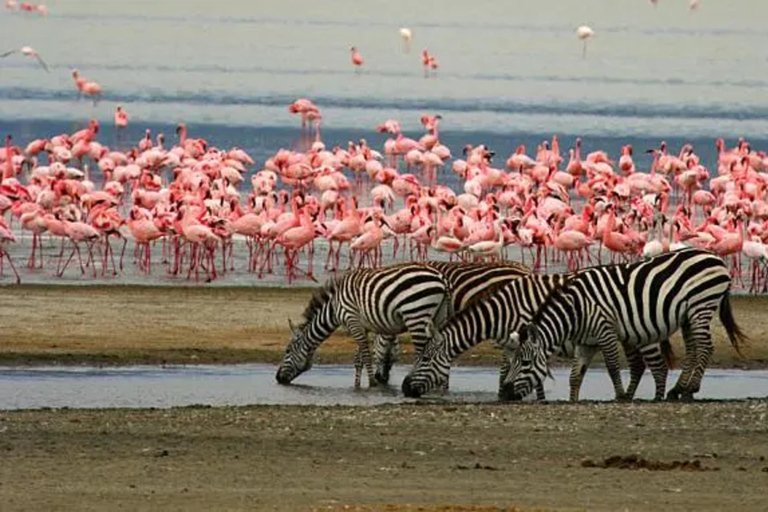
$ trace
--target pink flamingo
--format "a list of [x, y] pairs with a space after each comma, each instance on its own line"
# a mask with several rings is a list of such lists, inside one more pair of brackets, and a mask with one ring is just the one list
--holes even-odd
[[101, 98], [102, 92], [102, 87], [97, 83], [93, 81], [89, 81], [81, 77], [78, 70], [74, 69], [72, 72], [72, 76], [78, 90], [78, 97], [84, 95], [92, 97], [94, 106], [96, 105]]
[[16, 277], [16, 283], [20, 285], [20, 277], [5, 246], [7, 242], [15, 243], [16, 239], [14, 235], [8, 227], [4, 220], [0, 216], [0, 276], [2, 276], [3, 262], [6, 258]]
[[61, 277], [75, 254], [77, 254], [80, 265], [81, 273], [85, 275], [85, 269], [83, 264], [79, 246], [80, 243], [85, 243], [88, 250], [89, 257], [85, 265], [92, 265], [93, 277], [96, 277], [96, 270], [92, 252], [93, 244], [97, 242], [101, 235], [94, 227], [89, 224], [78, 221], [74, 222], [64, 221], [65, 231], [67, 236], [73, 244], [73, 249], [68, 258], [59, 271], [58, 276]]
[[299, 252], [306, 246], [308, 246], [308, 268], [305, 274], [308, 278], [314, 280], [313, 269], [313, 257], [314, 251], [313, 242], [316, 232], [314, 224], [311, 219], [308, 208], [304, 207], [299, 214], [300, 225], [287, 230], [276, 240], [285, 248], [285, 257], [286, 273], [289, 284], [294, 277], [297, 266], [296, 262]]
[[371, 222], [366, 223], [363, 229], [363, 233], [350, 244], [350, 249], [353, 253], [359, 255], [358, 267], [362, 267], [366, 256], [372, 268], [378, 267], [381, 263], [381, 244], [384, 238], [384, 233], [380, 226], [387, 225], [382, 213], [377, 210], [370, 218]]
[[611, 207], [605, 227], [602, 240], [603, 245], [614, 254], [620, 254], [626, 257], [627, 256], [635, 252], [635, 245], [629, 237], [620, 233], [614, 232], [616, 218], [614, 209]]
[[360, 54], [355, 46], [350, 47], [351, 57], [351, 62], [355, 67], [355, 71], [358, 73], [364, 63], [364, 60]]
[[127, 112], [123, 108], [123, 107], [118, 105], [115, 112], [114, 117], [114, 123], [116, 127], [119, 131], [127, 128], [129, 121], [129, 116]]

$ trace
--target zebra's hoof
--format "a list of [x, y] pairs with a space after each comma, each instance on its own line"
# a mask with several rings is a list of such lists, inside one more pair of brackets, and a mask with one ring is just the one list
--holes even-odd
[[678, 401], [680, 398], [680, 391], [677, 389], [673, 389], [668, 392], [666, 397], [667, 401]]

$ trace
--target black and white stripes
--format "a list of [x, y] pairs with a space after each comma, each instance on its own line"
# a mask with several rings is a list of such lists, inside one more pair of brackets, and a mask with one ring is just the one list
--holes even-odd
[[[448, 323], [438, 330], [431, 326], [432, 338], [412, 370], [402, 383], [402, 390], [406, 396], [418, 397], [442, 385], [448, 378], [451, 362], [459, 355], [473, 346], [485, 340], [504, 340], [531, 318], [553, 289], [563, 284], [571, 275], [566, 273], [557, 275], [529, 275], [510, 281], [494, 293], [478, 301], [452, 317]], [[505, 368], [502, 368], [501, 380], [505, 379]]]
[[407, 330], [415, 343], [423, 344], [428, 336], [428, 326], [432, 322], [441, 322], [447, 316], [449, 289], [441, 273], [424, 265], [414, 264], [405, 264], [379, 269], [358, 269], [328, 280], [323, 287], [316, 291], [304, 313], [304, 322], [297, 327], [290, 326], [293, 333], [276, 376], [278, 383], [286, 384], [311, 367], [312, 358], [317, 347], [337, 328], [342, 324], [359, 344], [355, 360], [355, 386], [359, 388], [362, 366], [366, 367], [370, 385], [375, 385], [367, 339], [368, 331], [394, 336]]
[[658, 346], [681, 328], [687, 352], [682, 373], [667, 398], [691, 398], [699, 389], [701, 380], [713, 351], [710, 329], [711, 321], [717, 309], [732, 344], [738, 349], [739, 342], [746, 339], [734, 321], [728, 297], [731, 279], [724, 263], [717, 255], [697, 249], [685, 249], [630, 264], [596, 267], [583, 271], [550, 295], [525, 330], [521, 331], [518, 350], [514, 351], [510, 369], [502, 389], [504, 398], [520, 399], [540, 385], [548, 370], [548, 355], [563, 349], [566, 342], [571, 341], [575, 344], [576, 360], [571, 376], [571, 399], [577, 399], [583, 376], [597, 348], [601, 349], [618, 398], [626, 398], [619, 372], [618, 345], [636, 348], [651, 368], [656, 386], [656, 399], [663, 399], [668, 369], [659, 356]]
[[[449, 317], [465, 309], [482, 298], [489, 296], [511, 281], [520, 277], [532, 275], [532, 271], [524, 265], [514, 262], [483, 263], [477, 262], [451, 262], [433, 261], [423, 263], [428, 267], [440, 272], [447, 284], [450, 291], [448, 313]], [[387, 383], [389, 379], [389, 373], [392, 366], [396, 361], [399, 348], [396, 336], [384, 335], [375, 336], [373, 354], [376, 379], [381, 383]], [[419, 340], [415, 340], [415, 348], [416, 354], [421, 354], [423, 347]]]

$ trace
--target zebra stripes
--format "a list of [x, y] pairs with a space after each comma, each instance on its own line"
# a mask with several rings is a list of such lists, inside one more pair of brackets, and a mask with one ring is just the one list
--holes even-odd
[[[532, 275], [532, 271], [528, 267], [516, 262], [483, 263], [477, 262], [462, 262], [431, 261], [423, 263], [428, 267], [440, 272], [449, 287], [450, 292], [448, 313], [449, 317], [458, 312], [463, 310], [481, 298], [491, 294], [511, 281], [522, 276]], [[375, 377], [379, 382], [384, 384], [388, 383], [390, 370], [396, 361], [399, 348], [397, 337], [388, 335], [377, 335], [374, 340], [373, 356], [375, 372]], [[416, 353], [421, 354], [423, 347], [418, 341], [414, 343]]]
[[[558, 274], [554, 275], [528, 275], [513, 280], [501, 287], [494, 293], [478, 301], [457, 314], [438, 331], [431, 325], [432, 338], [409, 374], [402, 383], [402, 390], [405, 395], [411, 397], [418, 397], [438, 387], [447, 380], [452, 362], [456, 357], [473, 346], [485, 340], [503, 340], [531, 318], [553, 289], [564, 284], [573, 274]], [[506, 377], [506, 362], [500, 377], [500, 385]], [[543, 387], [538, 391], [543, 399]]]
[[358, 350], [355, 356], [355, 387], [360, 387], [361, 369], [365, 366], [371, 387], [376, 385], [374, 378], [367, 338], [368, 331], [392, 336], [409, 330], [415, 343], [423, 344], [428, 339], [428, 326], [432, 322], [442, 322], [447, 315], [449, 290], [441, 272], [423, 265], [413, 264], [403, 264], [379, 269], [359, 269], [351, 271], [337, 278], [331, 278], [314, 294], [304, 313], [304, 322], [295, 328], [291, 323], [292, 336], [276, 375], [277, 382], [287, 384], [311, 367], [313, 355], [318, 346], [329, 337], [341, 324], [348, 330], [358, 344]]
[[738, 350], [739, 342], [747, 340], [733, 319], [729, 298], [730, 276], [724, 262], [715, 254], [696, 249], [684, 249], [631, 264], [604, 266], [584, 270], [551, 294], [522, 333], [501, 393], [507, 399], [521, 399], [541, 383], [547, 372], [548, 355], [563, 348], [568, 340], [575, 344], [576, 362], [571, 373], [571, 399], [577, 399], [583, 376], [596, 350], [602, 348], [606, 366], [619, 399], [626, 397], [619, 372], [618, 344], [635, 347], [651, 368], [656, 387], [656, 399], [663, 399], [666, 383], [667, 369], [658, 356], [658, 346], [681, 327], [686, 349], [686, 357], [681, 375], [667, 397], [692, 399], [697, 391], [713, 350], [710, 329], [711, 321], [717, 309], [733, 346]]

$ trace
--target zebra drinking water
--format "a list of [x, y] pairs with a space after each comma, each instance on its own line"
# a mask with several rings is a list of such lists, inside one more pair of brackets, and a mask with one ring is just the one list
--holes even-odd
[[[532, 271], [527, 267], [519, 263], [513, 262], [500, 262], [496, 263], [428, 261], [425, 265], [441, 273], [447, 283], [450, 290], [449, 309], [449, 316], [465, 309], [482, 298], [491, 294], [511, 281], [520, 277], [532, 275]], [[399, 352], [399, 344], [397, 336], [385, 335], [377, 335], [374, 339], [373, 357], [375, 372], [375, 378], [382, 384], [388, 384], [391, 368], [397, 360], [397, 356]], [[416, 354], [420, 354], [423, 347], [415, 343]]]
[[[512, 280], [491, 294], [477, 301], [454, 316], [438, 330], [431, 326], [431, 339], [411, 371], [402, 382], [403, 393], [409, 397], [418, 397], [442, 385], [448, 378], [452, 361], [461, 354], [473, 346], [485, 340], [504, 340], [532, 317], [551, 291], [569, 279], [572, 274], [557, 274], [553, 275], [531, 275]], [[500, 384], [506, 376], [505, 367], [502, 367]], [[543, 387], [539, 392], [543, 399]]]
[[[579, 273], [566, 274], [525, 276], [500, 288], [494, 293], [483, 298], [453, 317], [440, 330], [430, 326], [431, 339], [417, 363], [403, 382], [402, 389], [406, 396], [419, 397], [444, 383], [448, 378], [452, 361], [471, 347], [485, 340], [494, 340], [506, 351], [500, 373], [499, 388], [500, 394], [517, 347], [509, 343], [508, 338], [532, 318], [550, 293]], [[624, 347], [631, 370], [631, 377], [627, 395], [633, 396], [643, 375], [647, 363], [654, 372], [660, 361], [665, 364], [672, 359], [671, 348], [667, 339], [652, 351], [648, 350], [641, 354], [632, 345]], [[543, 384], [536, 387], [537, 399], [545, 399]]]
[[[713, 351], [710, 328], [716, 310], [736, 351], [746, 338], [734, 320], [729, 299], [730, 275], [722, 259], [712, 253], [696, 249], [684, 249], [633, 263], [596, 267], [583, 271], [551, 294], [519, 337], [519, 348], [514, 353], [509, 372], [500, 392], [504, 397], [515, 400], [523, 398], [540, 385], [548, 370], [548, 357], [569, 341], [575, 344], [577, 359], [571, 373], [571, 400], [577, 399], [583, 376], [596, 350], [601, 347], [618, 398], [625, 397], [620, 375], [617, 345], [621, 343], [634, 346], [642, 353], [670, 336], [681, 327], [687, 356], [680, 376], [667, 399], [691, 399], [700, 387], [700, 383]], [[652, 369], [656, 387], [655, 399], [663, 399], [666, 383], [666, 368]]]
[[[340, 325], [344, 325], [357, 342], [355, 386], [359, 386], [361, 366], [367, 367], [370, 385], [374, 385], [366, 332], [376, 332], [386, 340], [396, 340], [396, 335], [407, 330], [411, 335], [416, 351], [420, 353], [427, 337], [427, 324], [441, 324], [452, 312], [453, 303], [465, 304], [477, 291], [480, 279], [491, 289], [501, 280], [530, 273], [526, 267], [515, 263], [494, 265], [441, 262], [429, 262], [425, 264], [404, 264], [378, 269], [360, 269], [351, 271], [340, 277], [331, 279], [315, 293], [304, 313], [304, 322], [295, 328], [291, 323], [292, 335], [276, 377], [278, 382], [286, 384], [311, 367], [312, 358], [317, 347]], [[385, 359], [382, 363], [387, 379], [390, 366]], [[458, 283], [457, 275], [463, 275], [465, 281]], [[451, 289], [450, 281], [457, 283], [457, 289]], [[460, 267], [466, 269], [460, 273], [453, 270]], [[479, 267], [486, 267], [485, 271], [479, 273]]]
[[297, 326], [291, 325], [292, 336], [276, 375], [277, 382], [287, 384], [310, 368], [315, 350], [342, 324], [359, 344], [355, 357], [355, 388], [360, 386], [362, 365], [366, 368], [371, 387], [376, 385], [373, 373], [367, 337], [369, 331], [391, 335], [409, 331], [415, 343], [422, 343], [428, 338], [427, 322], [435, 318], [440, 322], [447, 314], [448, 287], [440, 272], [420, 264], [402, 264], [389, 267], [374, 269], [363, 268], [350, 271], [339, 277], [331, 278], [315, 292], [303, 314], [304, 322]]

